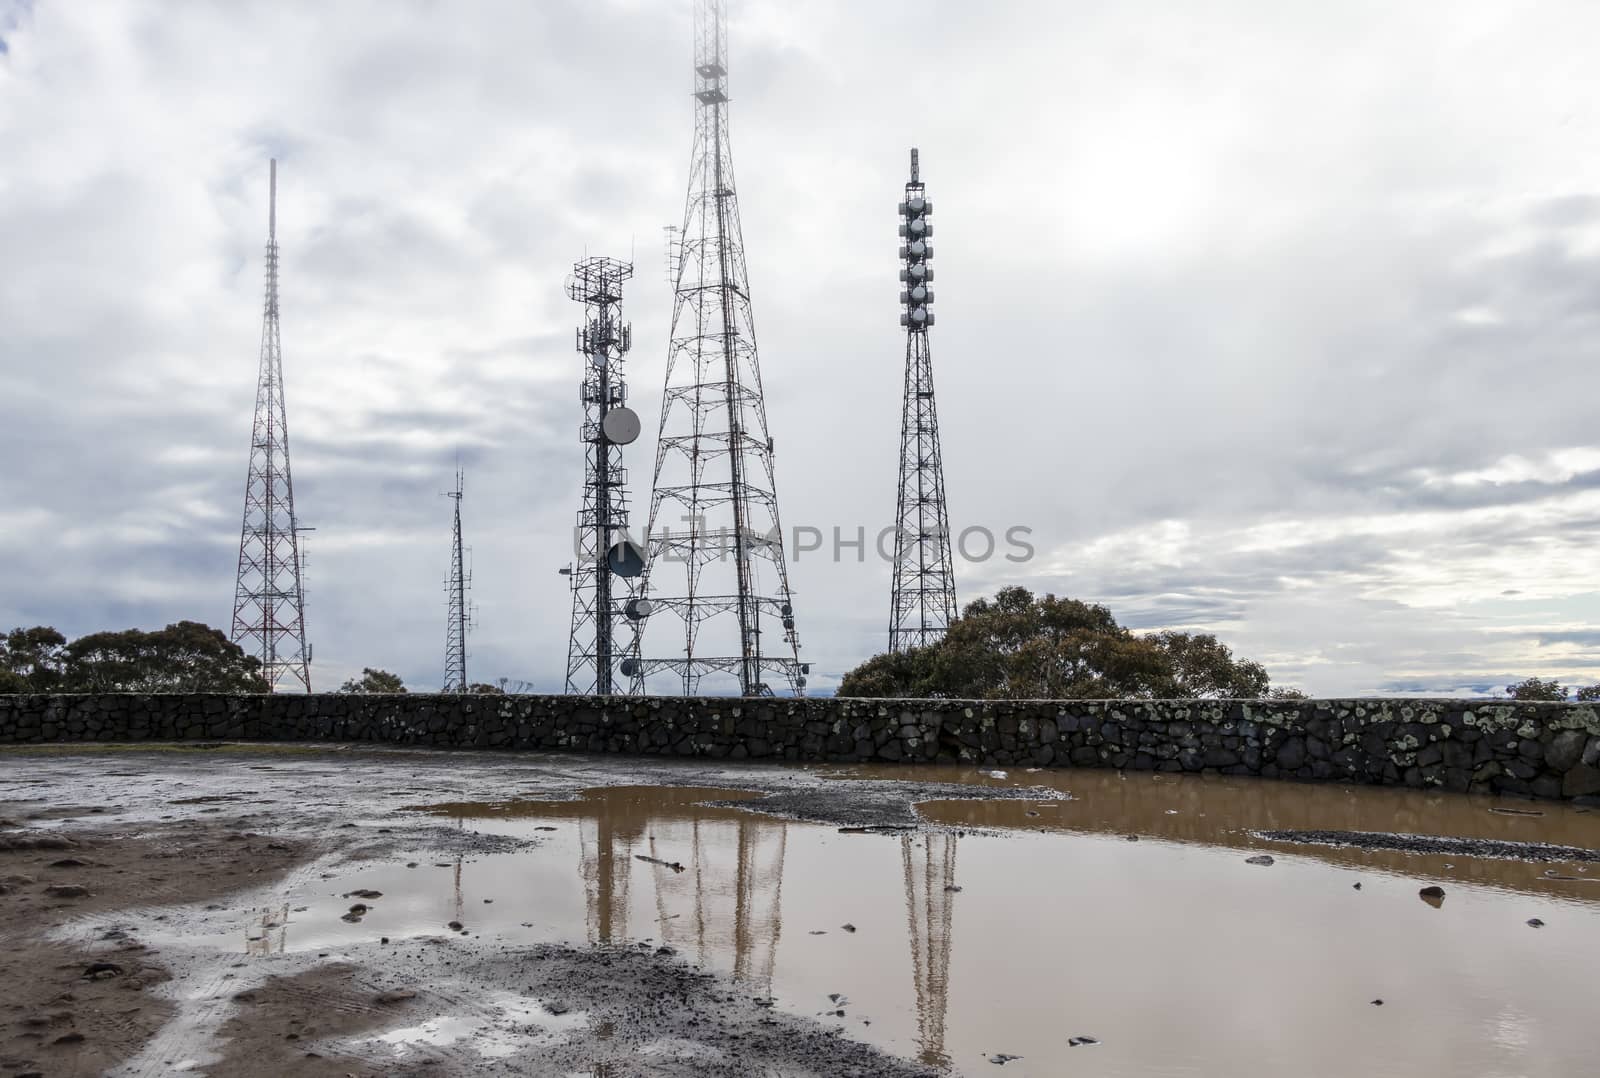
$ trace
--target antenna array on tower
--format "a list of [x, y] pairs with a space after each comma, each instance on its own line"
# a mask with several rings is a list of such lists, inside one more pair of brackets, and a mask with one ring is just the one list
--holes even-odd
[[305, 636], [300, 529], [295, 516], [283, 382], [278, 293], [279, 252], [276, 240], [276, 159], [270, 165], [269, 204], [269, 236], [266, 252], [266, 294], [255, 407], [230, 639], [248, 654], [259, 657], [269, 692], [290, 683], [310, 692], [309, 670], [310, 652]]
[[637, 634], [630, 631], [628, 644], [618, 647], [615, 626], [619, 616], [635, 623], [649, 611], [648, 601], [633, 596], [631, 584], [643, 569], [644, 551], [627, 537], [628, 507], [621, 447], [635, 441], [641, 429], [637, 415], [626, 406], [627, 392], [622, 370], [632, 342], [631, 326], [621, 320], [622, 284], [634, 274], [633, 264], [594, 256], [577, 263], [566, 287], [569, 298], [584, 304], [584, 324], [576, 332], [576, 348], [585, 361], [579, 396], [585, 413], [579, 436], [586, 449], [586, 478], [574, 545], [577, 561], [570, 571], [573, 602], [566, 685], [567, 692], [609, 695], [616, 691], [618, 673], [638, 689]]

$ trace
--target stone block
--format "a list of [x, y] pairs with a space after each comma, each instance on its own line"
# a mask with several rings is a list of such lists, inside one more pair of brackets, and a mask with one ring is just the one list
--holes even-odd
[[1562, 779], [1561, 794], [1566, 797], [1578, 797], [1600, 794], [1600, 767], [1581, 763], [1566, 772]]
[[1557, 733], [1552, 739], [1548, 747], [1544, 752], [1544, 761], [1553, 772], [1562, 773], [1583, 762], [1584, 750], [1588, 738], [1584, 731], [1577, 730], [1565, 730]]

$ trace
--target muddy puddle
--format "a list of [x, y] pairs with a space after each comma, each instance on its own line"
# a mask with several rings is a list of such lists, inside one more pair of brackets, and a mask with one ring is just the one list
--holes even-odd
[[[490, 946], [645, 943], [734, 978], [747, 993], [893, 1053], [962, 1075], [1570, 1075], [1593, 1072], [1594, 959], [1600, 949], [1600, 865], [1382, 850], [1258, 838], [1256, 831], [1399, 832], [1600, 848], [1600, 815], [1563, 806], [1290, 784], [1077, 772], [988, 774], [946, 769], [824, 772], [838, 786], [872, 779], [1040, 787], [1039, 800], [924, 802], [917, 811], [951, 830], [898, 833], [784, 819], [750, 810], [762, 795], [738, 788], [623, 785], [589, 789], [567, 800], [413, 802], [408, 818], [535, 843], [522, 850], [345, 866], [327, 878], [303, 879], [241, 924], [237, 909], [185, 932], [186, 939], [247, 955], [313, 952], [445, 933]], [[459, 1030], [398, 1030], [395, 1043], [458, 1035]], [[1418, 897], [1429, 884], [1445, 889], [1442, 902]]]

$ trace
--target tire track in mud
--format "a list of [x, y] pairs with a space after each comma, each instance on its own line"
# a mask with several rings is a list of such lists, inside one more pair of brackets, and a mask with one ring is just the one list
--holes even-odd
[[233, 1007], [232, 996], [237, 988], [229, 984], [227, 964], [218, 960], [209, 971], [198, 976], [189, 972], [167, 983], [177, 990], [165, 994], [177, 1007], [177, 1014], [152, 1037], [134, 1057], [107, 1072], [106, 1078], [163, 1078], [172, 1074], [205, 1073], [203, 1067], [220, 1059], [216, 1053], [207, 1051], [207, 1046]]
[[[119, 844], [146, 841], [150, 848], [99, 880], [89, 900], [101, 907], [71, 910], [68, 919], [45, 933], [45, 938], [89, 956], [123, 964], [139, 962], [168, 978], [145, 986], [145, 998], [163, 1001], [173, 1015], [153, 1031], [137, 1023], [138, 1005], [121, 1015], [100, 1010], [84, 1028], [102, 1050], [124, 1060], [102, 1072], [115, 1078], [162, 1078], [169, 1075], [206, 1073], [219, 1057], [215, 1034], [237, 1010], [236, 994], [269, 977], [269, 971], [244, 961], [244, 952], [184, 941], [186, 930], [208, 935], [237, 926], [246, 939], [251, 917], [269, 909], [279, 892], [308, 886], [343, 858], [329, 853], [284, 871], [286, 858], [296, 857], [304, 842], [283, 842], [266, 835], [226, 830], [231, 821], [208, 821], [203, 835], [179, 823], [149, 837], [104, 830], [83, 840], [91, 856]], [[196, 894], [196, 878], [224, 884], [220, 892]], [[219, 879], [217, 869], [223, 865], [233, 870]], [[328, 1006], [352, 1004], [330, 998]], [[252, 860], [265, 852], [271, 859]]]

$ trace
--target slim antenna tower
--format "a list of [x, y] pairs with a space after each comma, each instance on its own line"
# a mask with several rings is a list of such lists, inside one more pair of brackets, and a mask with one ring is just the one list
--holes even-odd
[[467, 603], [467, 594], [471, 586], [470, 571], [465, 567], [461, 519], [461, 504], [464, 493], [464, 474], [458, 466], [455, 489], [444, 494], [453, 501], [453, 533], [451, 567], [446, 584], [448, 603], [448, 618], [444, 662], [444, 693], [461, 693], [467, 691], [466, 642], [469, 625], [469, 609]]
[[891, 653], [932, 644], [941, 638], [956, 615], [953, 569], [928, 329], [934, 324], [931, 257], [932, 207], [920, 178], [919, 156], [916, 148], [910, 150], [910, 178], [900, 205], [901, 323], [906, 329], [906, 350], [889, 646]]
[[577, 561], [569, 570], [573, 595], [566, 689], [567, 693], [609, 695], [617, 692], [617, 675], [637, 679], [637, 634], [630, 631], [625, 645], [618, 646], [619, 616], [636, 621], [648, 612], [648, 603], [634, 597], [632, 585], [644, 568], [644, 551], [627, 537], [628, 508], [621, 448], [637, 439], [641, 424], [636, 414], [626, 406], [625, 357], [632, 345], [631, 326], [621, 320], [622, 285], [634, 275], [633, 263], [593, 256], [577, 263], [566, 285], [568, 297], [584, 305], [584, 323], [576, 332], [576, 349], [585, 359], [579, 396], [585, 412], [579, 435], [586, 448], [586, 477], [574, 545]]
[[647, 593], [655, 607], [654, 622], [672, 625], [649, 634], [657, 647], [671, 638], [673, 654], [642, 658], [641, 675], [669, 670], [679, 677], [682, 692], [694, 694], [706, 674], [731, 676], [742, 696], [771, 695], [770, 675], [800, 693], [806, 670], [800, 661], [773, 474], [773, 443], [767, 427], [729, 139], [726, 22], [723, 0], [696, 0], [694, 86], [696, 130], [684, 217], [647, 540], [650, 554], [641, 596]]
[[269, 692], [289, 683], [310, 693], [309, 671], [310, 651], [305, 638], [300, 529], [295, 515], [283, 383], [278, 294], [279, 249], [276, 240], [276, 159], [270, 165], [269, 237], [266, 249], [266, 292], [258, 381], [239, 555], [231, 637], [246, 653], [260, 657]]

